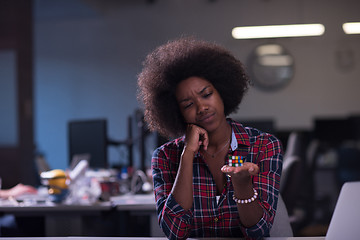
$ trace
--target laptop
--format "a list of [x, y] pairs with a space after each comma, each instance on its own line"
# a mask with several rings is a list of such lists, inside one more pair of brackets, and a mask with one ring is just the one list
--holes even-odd
[[360, 181], [355, 182], [346, 182], [342, 187], [335, 208], [326, 236], [325, 240], [337, 240], [342, 239], [347, 240], [360, 239], [360, 203], [359, 205], [360, 197]]

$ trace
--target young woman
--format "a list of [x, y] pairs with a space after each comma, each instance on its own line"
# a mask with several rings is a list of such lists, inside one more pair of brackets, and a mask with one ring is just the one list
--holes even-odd
[[[178, 239], [192, 237], [232, 237], [261, 238], [269, 235], [276, 211], [282, 165], [282, 147], [278, 139], [271, 135], [250, 127], [246, 127], [227, 117], [237, 109], [249, 85], [249, 81], [241, 62], [225, 49], [215, 44], [191, 38], [182, 38], [167, 43], [159, 47], [147, 56], [142, 72], [138, 75], [139, 98], [144, 105], [145, 118], [151, 130], [157, 131], [172, 140], [155, 150], [152, 160], [153, 178], [159, 223], [168, 239]], [[240, 166], [229, 165], [229, 160], [238, 157], [245, 162]]]

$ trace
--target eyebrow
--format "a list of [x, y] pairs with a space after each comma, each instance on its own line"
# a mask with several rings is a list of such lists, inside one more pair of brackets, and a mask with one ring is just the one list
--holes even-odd
[[200, 94], [204, 92], [206, 89], [210, 87], [210, 85], [206, 86], [199, 92]]
[[[205, 86], [201, 91], [200, 89], [199, 94], [201, 94], [207, 89], [212, 86], [210, 85]], [[180, 100], [179, 103], [185, 102], [191, 100], [188, 98], [182, 100]]]

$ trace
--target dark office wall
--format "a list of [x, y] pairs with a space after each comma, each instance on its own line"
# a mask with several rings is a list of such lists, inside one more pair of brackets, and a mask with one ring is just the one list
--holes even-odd
[[[215, 41], [225, 46], [244, 62], [255, 46], [265, 43], [274, 42], [283, 45], [295, 58], [295, 76], [288, 86], [278, 91], [266, 92], [253, 88], [249, 92], [235, 117], [239, 119], [274, 119], [275, 128], [286, 129], [311, 129], [314, 116], [341, 116], [360, 111], [358, 90], [360, 86], [358, 79], [360, 72], [359, 59], [360, 53], [359, 36], [347, 36], [342, 32], [341, 23], [348, 21], [359, 21], [360, 2], [353, 0], [338, 1], [334, 0], [305, 1], [270, 0], [266, 1], [259, 0], [195, 1], [191, 0], [125, 1], [57, 1], [35, 0], [34, 50], [35, 60], [35, 129], [37, 149], [45, 154], [52, 168], [65, 168], [67, 164], [67, 121], [73, 119], [96, 118], [107, 118], [109, 122], [109, 135], [118, 139], [126, 138], [127, 116], [133, 113], [139, 106], [136, 99], [136, 74], [141, 70], [141, 63], [147, 53], [158, 45], [183, 34], [195, 35], [207, 40]], [[326, 27], [325, 35], [320, 37], [299, 38], [268, 40], [234, 40], [231, 36], [231, 29], [236, 26], [249, 25], [286, 24], [284, 23], [323, 23]], [[109, 160], [115, 162], [123, 161], [126, 153], [112, 149]]]

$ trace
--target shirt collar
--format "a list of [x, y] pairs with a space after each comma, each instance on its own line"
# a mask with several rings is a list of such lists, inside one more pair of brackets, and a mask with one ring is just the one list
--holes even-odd
[[231, 150], [234, 151], [238, 148], [238, 144], [233, 128], [232, 130], [232, 135], [231, 146]]
[[251, 146], [250, 145], [250, 143], [249, 136], [246, 130], [243, 126], [243, 125], [229, 118], [228, 121], [232, 128], [232, 132], [231, 149], [233, 151], [237, 149], [239, 145]]

